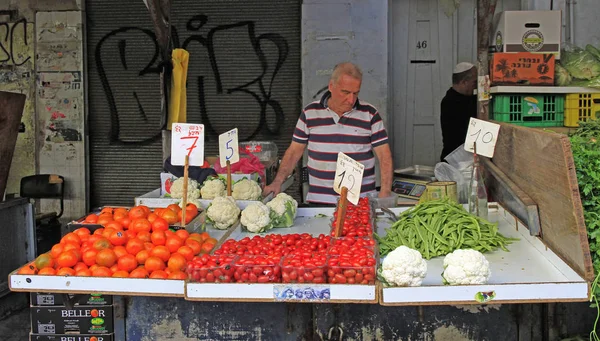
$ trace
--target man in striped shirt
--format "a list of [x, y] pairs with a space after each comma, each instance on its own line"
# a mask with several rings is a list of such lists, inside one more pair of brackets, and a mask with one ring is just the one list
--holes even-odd
[[376, 108], [358, 98], [362, 80], [362, 73], [358, 67], [351, 63], [342, 63], [335, 66], [328, 86], [328, 90], [319, 101], [314, 102], [305, 107], [297, 123], [290, 147], [286, 150], [274, 181], [262, 191], [266, 195], [272, 192], [278, 194], [284, 180], [289, 176], [308, 147], [308, 156], [309, 190], [306, 201], [319, 204], [335, 204], [339, 195], [334, 191], [333, 186], [338, 152], [342, 152], [365, 166], [361, 190], [361, 195], [375, 192], [375, 155], [379, 162], [381, 177], [379, 197], [391, 196], [392, 174], [393, 164], [387, 134], [381, 118]]

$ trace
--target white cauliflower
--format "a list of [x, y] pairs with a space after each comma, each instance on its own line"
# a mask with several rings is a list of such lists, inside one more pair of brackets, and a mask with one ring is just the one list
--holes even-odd
[[235, 224], [238, 220], [240, 210], [236, 203], [234, 199], [230, 197], [215, 197], [207, 209], [207, 219], [212, 223], [215, 228], [220, 229], [227, 229]]
[[241, 216], [241, 224], [246, 227], [247, 230], [254, 233], [259, 233], [264, 232], [272, 228], [270, 216], [270, 209], [266, 205], [261, 202], [257, 202], [249, 205], [242, 211]]
[[261, 196], [262, 190], [260, 186], [256, 181], [248, 180], [247, 178], [243, 178], [233, 184], [232, 189], [232, 196], [237, 200], [260, 200]]
[[486, 284], [491, 274], [489, 262], [481, 252], [471, 249], [459, 249], [445, 256], [443, 263], [444, 271], [442, 275], [444, 284], [455, 285]]
[[[170, 194], [172, 198], [180, 199], [183, 198], [184, 177], [180, 177], [175, 180], [172, 184], [170, 190]], [[188, 184], [187, 201], [190, 202], [199, 198], [200, 198], [199, 182], [188, 178]]]
[[222, 179], [218, 178], [210, 178], [205, 180], [200, 190], [201, 196], [204, 199], [213, 199], [216, 197], [222, 197], [226, 196], [226, 185]]
[[285, 193], [279, 193], [275, 198], [266, 204], [271, 210], [271, 220], [274, 227], [291, 227], [293, 224], [296, 216], [298, 205], [297, 201], [287, 194]]
[[426, 275], [427, 269], [427, 263], [422, 257], [419, 251], [410, 248], [405, 246], [400, 246], [388, 254], [383, 261], [381, 274], [385, 280], [391, 285], [398, 286], [412, 286], [410, 287], [420, 286]]

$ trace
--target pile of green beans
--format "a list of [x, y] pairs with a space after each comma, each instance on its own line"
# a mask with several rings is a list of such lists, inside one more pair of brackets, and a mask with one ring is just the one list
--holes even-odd
[[462, 206], [447, 199], [443, 199], [422, 203], [402, 213], [394, 224], [386, 229], [385, 237], [374, 235], [379, 243], [380, 254], [384, 256], [398, 247], [403, 245], [419, 251], [426, 260], [439, 256], [443, 256], [457, 249], [473, 249], [481, 252], [492, 251], [499, 247], [505, 251], [509, 251], [505, 246], [519, 239], [507, 238], [498, 232], [497, 224], [491, 223], [468, 213]]

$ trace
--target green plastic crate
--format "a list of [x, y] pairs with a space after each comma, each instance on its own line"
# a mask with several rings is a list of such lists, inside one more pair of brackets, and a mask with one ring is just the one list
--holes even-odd
[[562, 126], [564, 122], [565, 105], [565, 96], [562, 94], [504, 94], [502, 95], [497, 95], [493, 97], [493, 106], [492, 119], [497, 121], [511, 123], [517, 125], [531, 127], [551, 127]]

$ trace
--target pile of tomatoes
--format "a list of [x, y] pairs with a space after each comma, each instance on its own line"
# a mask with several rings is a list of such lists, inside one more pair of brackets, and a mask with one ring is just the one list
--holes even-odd
[[[34, 261], [22, 267], [17, 273], [22, 274], [111, 277], [179, 279], [187, 279], [186, 269], [188, 262], [198, 255], [210, 252], [218, 242], [207, 233], [188, 233], [185, 229], [174, 231], [169, 229], [169, 225], [181, 215], [181, 210], [178, 205], [170, 205], [169, 207], [152, 211], [144, 206], [137, 206], [130, 209], [122, 208], [105, 208], [98, 214], [91, 214], [84, 219], [85, 224], [103, 225], [92, 232], [85, 226], [65, 235], [49, 252], [41, 255]], [[190, 220], [199, 213], [196, 206], [190, 203], [186, 208], [186, 214]]]
[[[371, 236], [373, 233], [373, 209], [367, 197], [363, 197], [359, 201], [358, 205], [353, 205], [352, 203], [348, 203], [346, 214], [342, 230], [341, 236], [352, 237], [360, 237]], [[337, 220], [337, 209], [333, 216], [331, 232], [331, 236], [335, 236], [335, 223]]]

